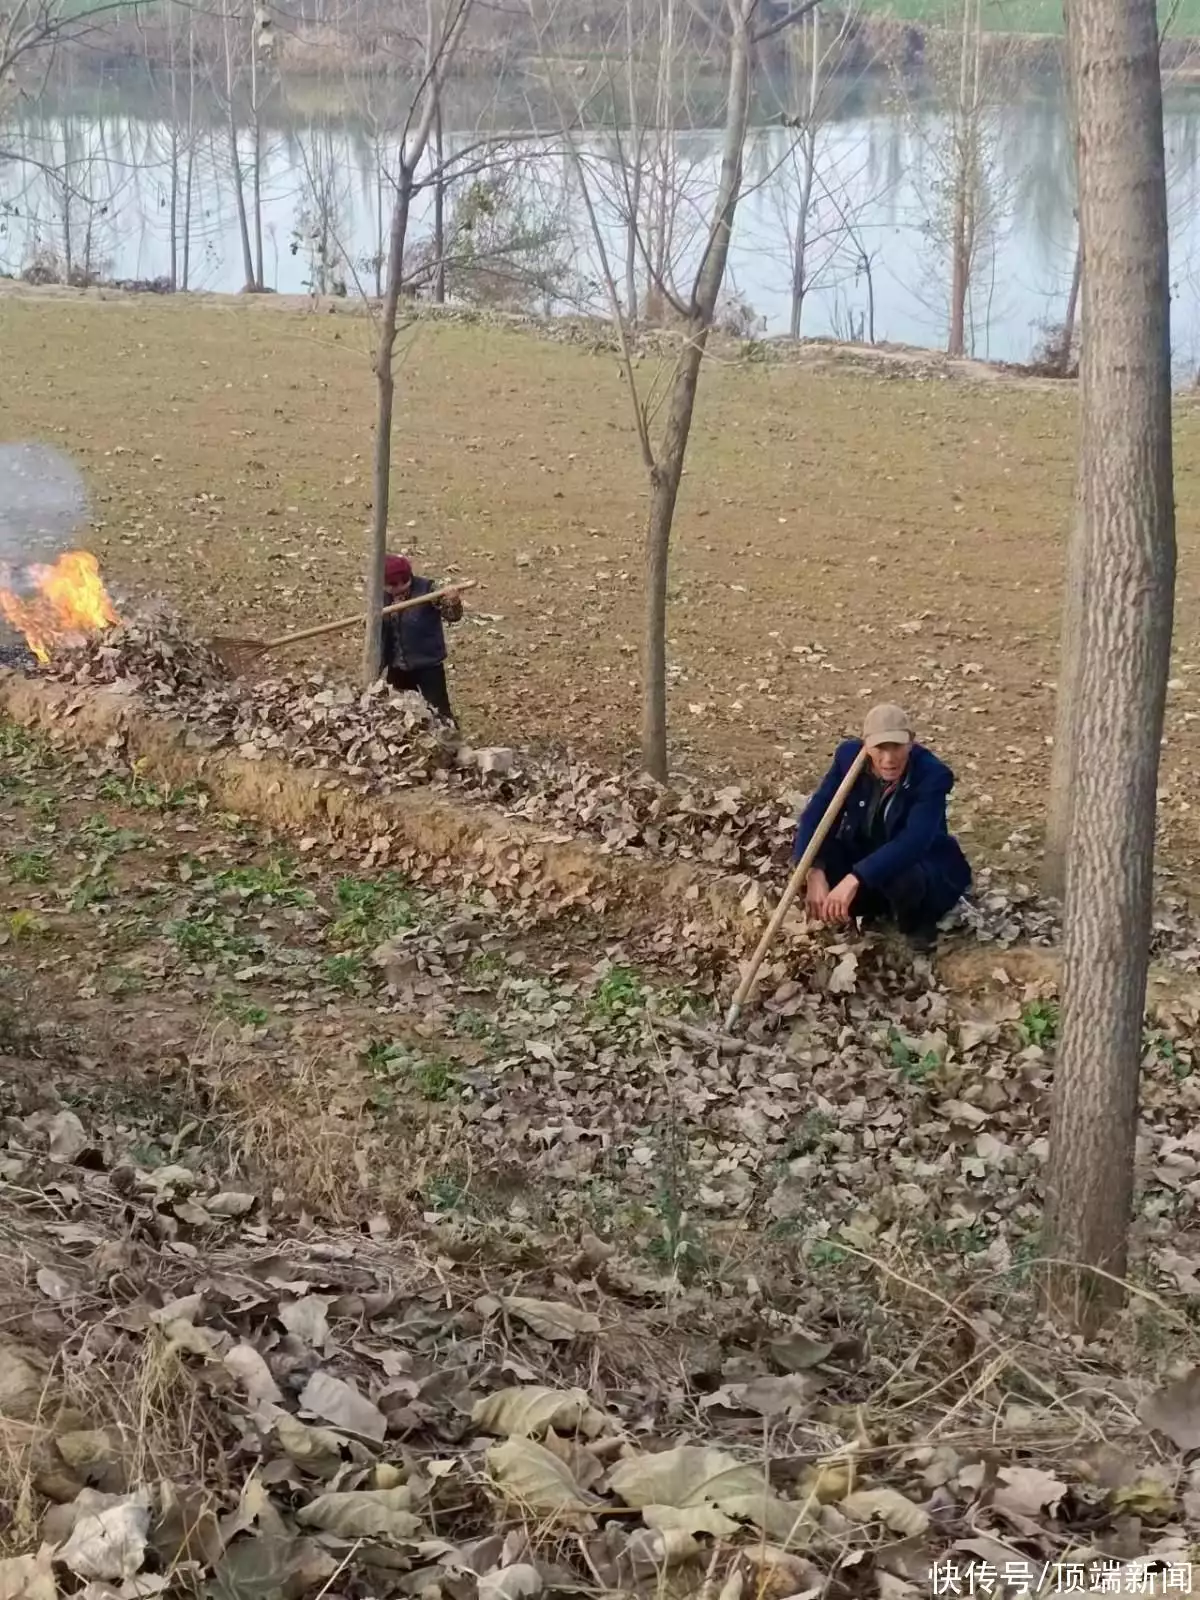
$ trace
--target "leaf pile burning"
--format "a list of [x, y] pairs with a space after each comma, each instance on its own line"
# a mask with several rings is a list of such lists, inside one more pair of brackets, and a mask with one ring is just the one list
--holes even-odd
[[25, 639], [31, 652], [43, 664], [48, 663], [54, 650], [78, 645], [93, 635], [117, 626], [120, 621], [102, 580], [95, 556], [83, 550], [68, 551], [51, 564], [36, 564], [22, 569], [0, 568], [0, 613]]

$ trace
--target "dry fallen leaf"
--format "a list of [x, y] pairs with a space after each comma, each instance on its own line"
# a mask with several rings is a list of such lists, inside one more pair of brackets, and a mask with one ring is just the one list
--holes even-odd
[[751, 1522], [772, 1538], [792, 1544], [807, 1520], [800, 1507], [781, 1500], [770, 1491], [764, 1472], [719, 1450], [697, 1446], [683, 1446], [668, 1451], [636, 1456], [619, 1463], [609, 1476], [609, 1489], [626, 1503], [639, 1509], [648, 1506], [677, 1508], [714, 1506], [734, 1519]]
[[89, 1141], [82, 1123], [76, 1114], [67, 1109], [56, 1114], [49, 1126], [49, 1147], [51, 1158], [57, 1162], [71, 1163], [87, 1148]]
[[1139, 1409], [1140, 1420], [1148, 1427], [1164, 1434], [1185, 1454], [1200, 1447], [1200, 1367], [1195, 1367], [1183, 1377], [1156, 1391], [1143, 1401]]
[[370, 1538], [399, 1543], [411, 1540], [418, 1536], [422, 1527], [421, 1518], [412, 1511], [413, 1491], [409, 1485], [402, 1485], [392, 1489], [351, 1491], [321, 1495], [296, 1513], [296, 1519], [301, 1525], [349, 1539]]
[[930, 1524], [929, 1515], [900, 1492], [884, 1487], [877, 1487], [854, 1492], [838, 1503], [838, 1509], [853, 1521], [862, 1523], [879, 1521], [892, 1531], [904, 1537], [918, 1537], [926, 1532]]
[[567, 1341], [586, 1334], [594, 1334], [600, 1331], [600, 1320], [593, 1314], [562, 1302], [554, 1302], [509, 1295], [502, 1302], [508, 1312], [530, 1327], [538, 1336], [549, 1341]]
[[37, 1553], [0, 1559], [0, 1600], [56, 1600], [57, 1590], [51, 1562], [52, 1547], [44, 1544]]
[[486, 1457], [488, 1471], [497, 1488], [506, 1500], [537, 1515], [584, 1512], [594, 1503], [572, 1476], [566, 1464], [548, 1449], [532, 1440], [514, 1438], [488, 1450]]
[[537, 1568], [526, 1563], [516, 1563], [479, 1576], [477, 1587], [478, 1600], [529, 1600], [540, 1593], [544, 1586], [544, 1581]]
[[126, 1497], [97, 1511], [89, 1511], [80, 1516], [69, 1538], [55, 1553], [55, 1561], [64, 1565], [76, 1576], [85, 1579], [103, 1579], [116, 1581], [129, 1578], [139, 1572], [144, 1561], [149, 1525], [149, 1506], [144, 1496], [139, 1494]]
[[665, 1506], [648, 1506], [642, 1508], [642, 1519], [648, 1527], [665, 1531], [683, 1530], [690, 1535], [702, 1534], [722, 1539], [733, 1539], [741, 1530], [741, 1525], [726, 1515], [713, 1504], [683, 1507]]
[[347, 1441], [333, 1431], [311, 1426], [286, 1411], [279, 1411], [271, 1421], [280, 1445], [294, 1463], [318, 1477], [332, 1476], [343, 1463], [342, 1451]]
[[478, 1401], [472, 1409], [472, 1421], [489, 1432], [510, 1437], [541, 1437], [551, 1428], [561, 1433], [577, 1432], [588, 1438], [594, 1438], [606, 1428], [608, 1419], [592, 1405], [583, 1389], [555, 1390], [538, 1386], [514, 1386], [497, 1392]]
[[1055, 1515], [1068, 1486], [1052, 1474], [1032, 1467], [1001, 1467], [997, 1475], [999, 1483], [994, 1493], [993, 1502], [998, 1509], [1035, 1519], [1044, 1513]]
[[227, 1352], [224, 1358], [224, 1366], [240, 1383], [246, 1395], [251, 1410], [255, 1411], [264, 1406], [280, 1404], [283, 1397], [263, 1357], [255, 1347], [246, 1341], [242, 1341]]
[[377, 1406], [348, 1383], [319, 1370], [311, 1376], [300, 1397], [299, 1408], [332, 1423], [342, 1431], [379, 1442], [386, 1436], [387, 1420]]
[[0, 1342], [0, 1415], [16, 1420], [28, 1420], [36, 1416], [42, 1404], [43, 1380], [34, 1365], [15, 1347], [5, 1342]]

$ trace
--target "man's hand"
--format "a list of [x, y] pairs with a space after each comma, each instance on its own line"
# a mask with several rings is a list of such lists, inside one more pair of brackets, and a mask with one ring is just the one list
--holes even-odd
[[831, 923], [842, 923], [849, 919], [851, 906], [860, 886], [858, 878], [853, 874], [847, 874], [828, 894], [825, 900], [823, 914], [824, 921]]
[[439, 597], [452, 605], [460, 599], [460, 591], [455, 587], [450, 586], [443, 589]]
[[817, 920], [824, 920], [825, 907], [830, 888], [826, 874], [818, 867], [814, 867], [807, 878], [806, 895], [806, 904], [809, 915]]

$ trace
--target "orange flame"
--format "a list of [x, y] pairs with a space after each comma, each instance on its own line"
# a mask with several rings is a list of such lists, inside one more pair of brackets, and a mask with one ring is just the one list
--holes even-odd
[[37, 565], [26, 569], [25, 576], [35, 592], [19, 596], [14, 590], [0, 586], [0, 613], [24, 635], [31, 651], [43, 664], [49, 661], [52, 647], [79, 643], [87, 635], [118, 624], [119, 618], [101, 580], [96, 559], [91, 553], [79, 550], [67, 552], [51, 565]]

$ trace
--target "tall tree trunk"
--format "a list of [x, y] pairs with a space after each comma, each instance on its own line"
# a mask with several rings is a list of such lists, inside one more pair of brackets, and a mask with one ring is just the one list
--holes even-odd
[[253, 155], [252, 192], [255, 256], [255, 288], [261, 292], [265, 289], [261, 181], [262, 177], [262, 133], [261, 110], [259, 105], [257, 75], [257, 44], [254, 40], [252, 47]]
[[405, 248], [415, 177], [431, 136], [443, 71], [453, 55], [468, 17], [472, 0], [456, 0], [452, 20], [439, 39], [435, 26], [435, 0], [427, 0], [426, 70], [423, 107], [415, 130], [399, 152], [397, 186], [391, 221], [387, 273], [375, 367], [377, 386], [377, 419], [374, 458], [374, 485], [372, 531], [367, 571], [367, 611], [363, 647], [363, 680], [369, 685], [378, 677], [381, 663], [380, 619], [390, 503], [391, 471], [391, 438], [394, 389], [393, 362], [399, 300], [403, 282]]
[[805, 23], [811, 23], [812, 36], [807, 121], [803, 141], [803, 164], [798, 215], [794, 239], [790, 331], [791, 339], [799, 339], [800, 335], [804, 300], [808, 286], [807, 254], [808, 228], [815, 174], [816, 119], [819, 94], [820, 55], [819, 11], [813, 11]]
[[951, 275], [949, 327], [947, 351], [950, 356], [962, 356], [965, 351], [965, 318], [971, 271], [968, 217], [971, 174], [968, 87], [970, 80], [971, 0], [963, 0], [958, 101], [955, 111], [954, 154], [954, 189], [951, 234]]
[[394, 392], [393, 360], [413, 183], [412, 169], [402, 157], [390, 230], [387, 275], [375, 364], [377, 387], [377, 414], [374, 456], [372, 542], [368, 573], [366, 610], [369, 619], [364, 636], [363, 679], [368, 686], [380, 675], [381, 647], [379, 616], [382, 609], [384, 564], [386, 555], [390, 499], [391, 436]]
[[1133, 1189], [1141, 1042], [1151, 909], [1156, 790], [1173, 617], [1175, 550], [1171, 439], [1168, 242], [1161, 86], [1154, 0], [1068, 0], [1068, 45], [1078, 122], [1080, 230], [1084, 256], [1080, 401], [1079, 503], [1082, 549], [1091, 578], [1084, 599], [1073, 736], [1074, 814], [1067, 855], [1062, 1032], [1055, 1077], [1043, 1243], [1048, 1258], [1082, 1265], [1049, 1267], [1044, 1284], [1047, 1306], [1088, 1334], [1121, 1294]]
[[445, 258], [445, 188], [443, 130], [440, 92], [436, 91], [433, 135], [436, 167], [434, 197], [434, 231], [435, 273], [433, 285], [433, 301], [438, 304], [444, 304], [446, 285]]
[[244, 180], [238, 145], [238, 131], [235, 94], [235, 85], [228, 17], [223, 20], [223, 27], [226, 73], [226, 89], [231, 165], [243, 260], [245, 289], [255, 288], [255, 274], [244, 191]]
[[181, 289], [186, 292], [189, 287], [191, 241], [190, 223], [192, 214], [196, 137], [195, 118], [194, 15], [193, 8], [188, 9], [188, 43], [187, 47], [188, 83], [187, 158], [184, 183]]
[[168, 41], [168, 69], [170, 76], [170, 97], [171, 109], [169, 198], [170, 214], [169, 225], [170, 285], [173, 293], [179, 289], [179, 263], [180, 247], [179, 232], [180, 150], [178, 106], [178, 65], [176, 43], [174, 0], [168, 0], [167, 7]]
[[749, 22], [754, 0], [734, 0], [730, 7], [731, 30], [726, 116], [720, 177], [712, 223], [694, 286], [686, 342], [675, 369], [661, 451], [652, 474], [652, 491], [645, 546], [646, 602], [643, 649], [642, 761], [646, 772], [664, 783], [668, 775], [666, 696], [666, 597], [671, 530], [693, 415], [700, 368], [724, 278], [734, 218], [741, 191], [745, 140], [749, 110], [752, 45]]
[[627, 128], [633, 160], [628, 179], [627, 194], [628, 216], [625, 240], [625, 317], [631, 327], [636, 327], [639, 315], [638, 274], [637, 270], [644, 146], [644, 131], [640, 121], [633, 25], [633, 0], [625, 0], [627, 90], [628, 94]]

